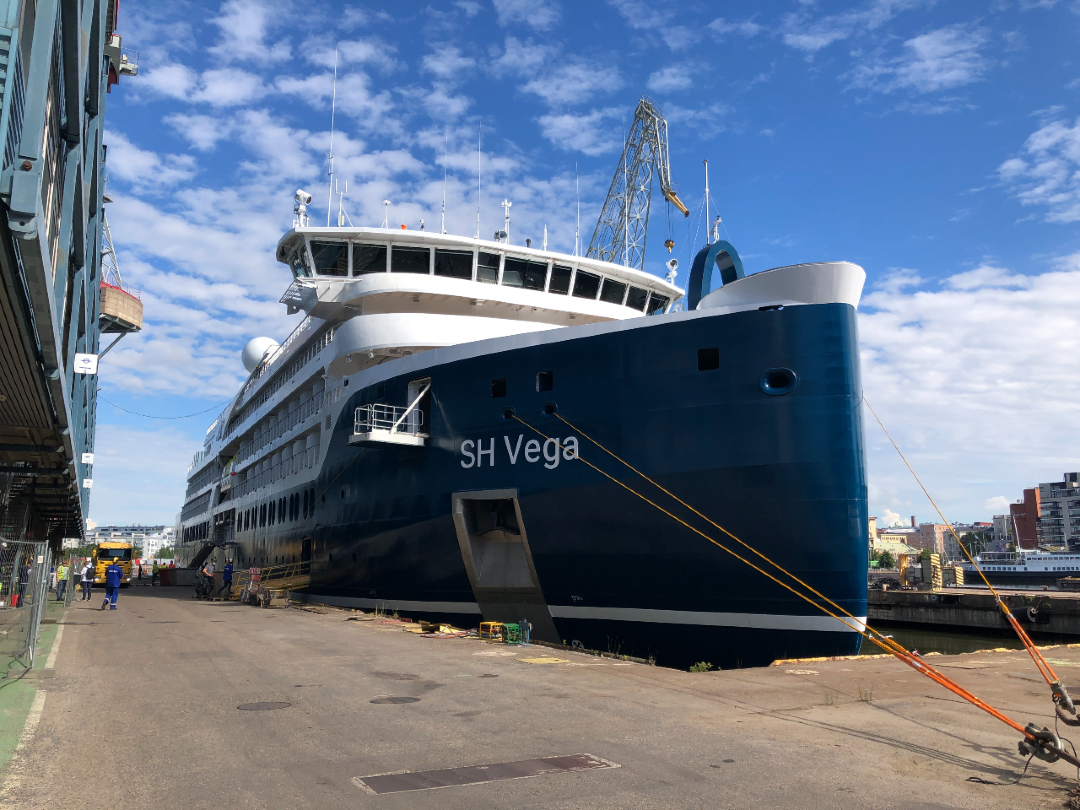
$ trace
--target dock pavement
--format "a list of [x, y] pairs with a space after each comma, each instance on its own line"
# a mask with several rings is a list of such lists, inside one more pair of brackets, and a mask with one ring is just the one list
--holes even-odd
[[[1061, 808], [1078, 780], [1067, 764], [1032, 762], [1023, 778], [1016, 733], [893, 659], [804, 661], [765, 668], [692, 673], [573, 652], [460, 639], [422, 638], [401, 622], [332, 608], [260, 608], [190, 599], [190, 588], [125, 588], [115, 612], [76, 602], [57, 616], [57, 640], [47, 654], [52, 675], [18, 685], [31, 712], [6, 711], [4, 723], [20, 725], [18, 749], [0, 772], [0, 808], [277, 808], [321, 810], [367, 808], [900, 808], [907, 810]], [[1002, 651], [933, 658], [934, 663], [976, 694], [1017, 720], [1053, 726], [1048, 690], [1024, 652]], [[1080, 648], [1061, 646], [1044, 653], [1080, 694]]]

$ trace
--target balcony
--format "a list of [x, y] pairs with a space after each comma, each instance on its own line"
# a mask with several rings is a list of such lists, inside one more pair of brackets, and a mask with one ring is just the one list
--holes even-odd
[[428, 434], [421, 432], [424, 420], [424, 413], [417, 406], [419, 399], [407, 408], [378, 404], [358, 407], [355, 412], [353, 432], [349, 440], [349, 445], [364, 444], [390, 444], [414, 446], [424, 446]]

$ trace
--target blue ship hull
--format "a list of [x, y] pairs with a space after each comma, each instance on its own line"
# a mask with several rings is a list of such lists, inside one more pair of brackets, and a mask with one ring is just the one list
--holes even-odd
[[[333, 604], [395, 610], [408, 615], [474, 627], [483, 619], [530, 618], [536, 636], [683, 666], [702, 660], [724, 668], [767, 664], [775, 659], [856, 654], [862, 638], [573, 456], [574, 444], [581, 457], [731, 549], [747, 552], [599, 448], [585, 434], [855, 615], [867, 615], [867, 499], [855, 309], [845, 304], [829, 304], [718, 315], [705, 310], [428, 351], [352, 376], [316, 486], [315, 516], [236, 537], [241, 565], [309, 558], [313, 567], [308, 599]], [[455, 504], [479, 491], [511, 499], [518, 510], [498, 551], [514, 555], [527, 537], [527, 577], [513, 582], [513, 563], [489, 589], [476, 563], [470, 571]], [[431, 378], [426, 446], [350, 445], [354, 410], [363, 404], [406, 402], [408, 384], [420, 378]], [[798, 383], [786, 394], [765, 393], [761, 376], [776, 367], [795, 371]], [[699, 349], [718, 348], [718, 367], [699, 371]], [[493, 380], [505, 380], [505, 397], [493, 397]], [[532, 429], [559, 440], [559, 448]]]

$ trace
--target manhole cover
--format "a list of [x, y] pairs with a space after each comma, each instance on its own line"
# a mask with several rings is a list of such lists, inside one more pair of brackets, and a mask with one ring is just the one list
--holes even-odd
[[397, 696], [382, 696], [371, 700], [371, 704], [406, 704], [419, 702], [420, 698], [415, 697]]
[[414, 674], [377, 671], [371, 674], [382, 679], [388, 679], [402, 681], [412, 681], [420, 679], [421, 676]]
[[244, 711], [268, 711], [289, 708], [292, 704], [287, 702], [275, 701], [264, 701], [237, 705], [237, 709]]

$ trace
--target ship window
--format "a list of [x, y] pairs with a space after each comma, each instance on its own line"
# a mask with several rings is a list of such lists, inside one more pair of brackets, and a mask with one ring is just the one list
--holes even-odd
[[391, 272], [400, 273], [428, 274], [430, 270], [430, 250], [426, 248], [420, 248], [393, 246], [391, 254]]
[[553, 387], [553, 372], [549, 371], [537, 373], [536, 388], [537, 392], [551, 391]]
[[311, 249], [316, 273], [321, 275], [338, 276], [348, 276], [348, 244], [343, 242], [333, 242], [311, 241]]
[[669, 298], [652, 293], [649, 300], [646, 313], [652, 315], [658, 313], [663, 313], [669, 302]]
[[498, 276], [500, 258], [499, 254], [479, 252], [477, 260], [477, 281], [485, 283], [497, 284]]
[[303, 493], [303, 510], [302, 515], [305, 519], [308, 515], [309, 503], [309, 493], [306, 489]]
[[306, 247], [302, 242], [292, 253], [289, 261], [294, 277], [310, 277], [312, 274], [310, 269]]
[[627, 285], [610, 279], [604, 279], [600, 295], [600, 300], [606, 302], [621, 305], [625, 294]]
[[552, 270], [548, 292], [565, 295], [569, 292], [570, 281], [572, 272], [570, 268], [555, 265]]
[[506, 286], [520, 287], [533, 290], [543, 290], [547, 272], [546, 264], [507, 257], [505, 261], [502, 282]]
[[377, 272], [386, 272], [386, 265], [387, 249], [385, 245], [369, 245], [355, 244], [353, 248], [353, 275], [357, 276]]
[[720, 364], [719, 357], [719, 348], [704, 348], [697, 351], [698, 365], [698, 371], [704, 371], [719, 369]]
[[261, 507], [260, 512], [260, 526], [265, 526], [267, 518], [267, 504], [264, 503]]
[[504, 378], [499, 378], [492, 381], [491, 389], [493, 398], [498, 398], [505, 397], [507, 392], [506, 379]]
[[576, 297], [595, 300], [599, 289], [600, 281], [600, 277], [594, 274], [588, 273], [578, 270], [574, 283], [573, 296]]
[[648, 291], [638, 287], [630, 286], [628, 294], [625, 302], [626, 306], [631, 308], [639, 312], [643, 311], [648, 297]]
[[274, 501], [269, 502], [269, 510], [267, 520], [268, 525], [273, 525], [275, 521], [275, 507], [276, 505]]
[[435, 255], [435, 264], [434, 275], [471, 280], [472, 276], [473, 252], [440, 250], [436, 248]]

